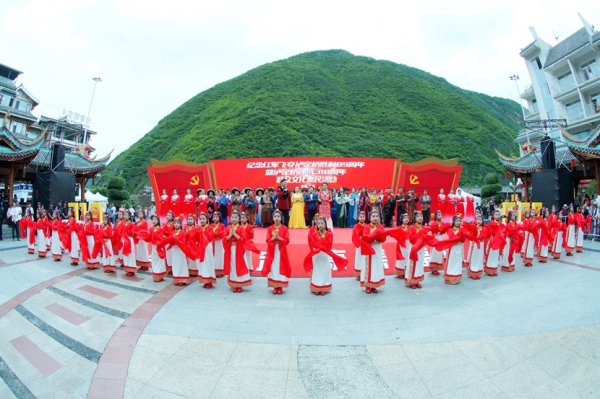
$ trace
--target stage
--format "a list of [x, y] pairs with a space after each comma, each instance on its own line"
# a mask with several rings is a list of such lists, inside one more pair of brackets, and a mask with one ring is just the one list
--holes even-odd
[[[289, 229], [290, 233], [290, 242], [287, 247], [289, 257], [292, 270], [292, 277], [308, 277], [309, 273], [304, 272], [303, 261], [305, 257], [309, 252], [307, 239], [308, 233], [308, 229]], [[348, 259], [348, 266], [346, 270], [337, 270], [332, 262], [331, 265], [333, 272], [333, 277], [349, 277], [354, 276], [354, 268], [355, 248], [352, 242], [352, 228], [340, 229], [334, 229], [333, 251], [339, 255]], [[252, 275], [259, 276], [262, 269], [266, 255], [266, 235], [267, 229], [263, 228], [254, 228], [254, 242], [261, 251], [261, 254], [253, 254], [253, 264], [255, 269]], [[396, 241], [389, 237], [383, 245], [384, 251], [384, 266], [386, 274], [393, 274], [395, 261]]]

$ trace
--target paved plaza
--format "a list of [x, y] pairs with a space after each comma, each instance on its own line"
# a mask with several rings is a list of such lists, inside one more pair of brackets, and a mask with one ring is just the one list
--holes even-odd
[[427, 276], [421, 290], [406, 289], [401, 281], [390, 275], [379, 294], [366, 295], [352, 278], [335, 278], [333, 292], [321, 298], [310, 294], [307, 279], [293, 279], [284, 295], [273, 297], [263, 277], [254, 277], [252, 286], [242, 294], [231, 294], [224, 279], [219, 280], [216, 289], [204, 290], [197, 282], [184, 288], [172, 286], [170, 279], [156, 284], [147, 272], [128, 279], [120, 269], [115, 276], [39, 257], [26, 254], [25, 241], [12, 241], [6, 231], [0, 245], [0, 398], [366, 398], [600, 398], [600, 243], [586, 241], [584, 253], [524, 269], [519, 262], [515, 272], [476, 281], [466, 278], [457, 286], [444, 285], [442, 276]]

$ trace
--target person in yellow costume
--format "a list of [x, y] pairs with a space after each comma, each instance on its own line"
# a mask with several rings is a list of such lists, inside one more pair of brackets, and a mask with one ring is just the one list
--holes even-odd
[[291, 199], [292, 206], [290, 219], [289, 224], [289, 228], [306, 228], [304, 213], [304, 208], [305, 206], [304, 201], [304, 197], [301, 191], [299, 186], [296, 186], [292, 194]]

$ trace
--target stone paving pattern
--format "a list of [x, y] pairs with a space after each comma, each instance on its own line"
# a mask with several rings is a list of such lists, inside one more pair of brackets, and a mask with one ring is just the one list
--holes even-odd
[[600, 398], [600, 243], [587, 241], [584, 253], [524, 269], [519, 262], [515, 272], [476, 281], [466, 279], [457, 286], [446, 286], [441, 277], [427, 276], [422, 290], [410, 290], [391, 275], [378, 295], [366, 295], [352, 278], [335, 279], [332, 294], [320, 298], [310, 294], [307, 279], [294, 279], [283, 296], [272, 296], [263, 278], [254, 278], [254, 285], [242, 294], [229, 293], [225, 279], [220, 279], [215, 290], [205, 290], [197, 283], [182, 289], [170, 285], [170, 280], [155, 284], [148, 273], [140, 273], [134, 278], [125, 278], [121, 269], [113, 277], [98, 270], [91, 271], [26, 254], [24, 242], [5, 239], [0, 248], [0, 398], [345, 398]]

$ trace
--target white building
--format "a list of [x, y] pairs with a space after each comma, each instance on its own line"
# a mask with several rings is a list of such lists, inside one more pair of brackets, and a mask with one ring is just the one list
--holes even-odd
[[[593, 130], [600, 125], [600, 33], [579, 14], [583, 27], [565, 39], [553, 46], [539, 38], [534, 28], [530, 28], [534, 41], [521, 50], [520, 54], [525, 60], [532, 84], [521, 93], [521, 98], [527, 101], [527, 109], [525, 113], [525, 121], [556, 119], [565, 119], [567, 123], [566, 128], [571, 135], [581, 139], [587, 138]], [[529, 141], [532, 145], [539, 146], [539, 141], [546, 131], [555, 141], [557, 148], [561, 147], [561, 134], [558, 128], [542, 129], [527, 129], [519, 133], [517, 138], [520, 148]]]

